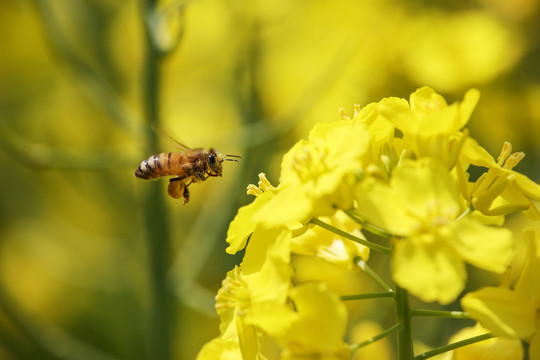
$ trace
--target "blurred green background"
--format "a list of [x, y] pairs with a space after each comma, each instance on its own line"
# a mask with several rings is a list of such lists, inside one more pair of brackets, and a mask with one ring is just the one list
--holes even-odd
[[[218, 320], [213, 309], [214, 297], [226, 272], [242, 259], [224, 254], [227, 225], [239, 207], [251, 201], [244, 189], [263, 171], [274, 184], [278, 182], [280, 157], [316, 123], [337, 120], [342, 106], [351, 114], [354, 103], [363, 105], [390, 96], [406, 97], [420, 86], [429, 85], [451, 101], [460, 100], [469, 87], [478, 87], [483, 95], [469, 125], [472, 135], [496, 157], [505, 139], [528, 155], [517, 169], [539, 182], [540, 173], [540, 13], [538, 0], [494, 0], [458, 1], [338, 0], [334, 1], [266, 0], [121, 1], [101, 0], [1, 0], [0, 11], [0, 359], [192, 359], [203, 344], [218, 334]], [[190, 146], [216, 147], [224, 153], [242, 155], [241, 163], [224, 163], [224, 177], [191, 186], [191, 202], [186, 206], [166, 196], [167, 180], [145, 182], [132, 176], [139, 163], [154, 153], [175, 150], [174, 144], [158, 139], [149, 124], [153, 121]], [[146, 36], [146, 25], [152, 29], [150, 38]]]

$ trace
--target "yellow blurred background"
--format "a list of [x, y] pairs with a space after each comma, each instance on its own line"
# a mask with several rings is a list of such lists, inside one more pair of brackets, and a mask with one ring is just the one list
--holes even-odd
[[[540, 181], [540, 13], [538, 0], [414, 1], [323, 0], [224, 0], [160, 1], [152, 13], [153, 1], [117, 0], [2, 0], [0, 6], [0, 359], [193, 359], [202, 345], [218, 334], [218, 321], [213, 308], [215, 294], [226, 272], [241, 260], [224, 253], [227, 225], [239, 207], [252, 200], [245, 193], [246, 185], [257, 182], [257, 174], [264, 171], [273, 185], [278, 183], [280, 157], [316, 123], [337, 120], [341, 106], [352, 113], [353, 104], [363, 105], [391, 96], [405, 97], [419, 87], [428, 84], [451, 101], [460, 100], [467, 89], [477, 87], [483, 95], [470, 123], [471, 134], [496, 157], [505, 139], [528, 155], [517, 170]], [[224, 163], [224, 177], [191, 186], [191, 202], [186, 206], [166, 196], [167, 180], [147, 182], [132, 176], [139, 163], [155, 152], [175, 151], [175, 145], [161, 139], [156, 147], [150, 120], [190, 146], [216, 147], [224, 153], [242, 155], [241, 163]], [[450, 336], [452, 330], [433, 331], [436, 325], [426, 322], [420, 340], [433, 345]], [[147, 77], [153, 65], [147, 60], [153, 46], [162, 49], [153, 69], [158, 69], [156, 88], [149, 87]], [[387, 315], [370, 311], [372, 321], [385, 319]], [[156, 98], [157, 118], [147, 115]], [[145, 26], [152, 28], [150, 39], [145, 36]]]

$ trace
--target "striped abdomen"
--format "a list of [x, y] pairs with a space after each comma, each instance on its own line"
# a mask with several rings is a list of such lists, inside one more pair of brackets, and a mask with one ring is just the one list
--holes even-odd
[[161, 153], [153, 156], [141, 162], [141, 163], [134, 173], [136, 177], [144, 179], [153, 179], [165, 176], [182, 176], [185, 171], [181, 168], [184, 161], [182, 153], [171, 152], [169, 153]]

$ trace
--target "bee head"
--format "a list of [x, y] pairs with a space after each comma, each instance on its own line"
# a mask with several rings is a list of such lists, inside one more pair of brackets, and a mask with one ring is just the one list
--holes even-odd
[[217, 149], [210, 148], [209, 153], [207, 158], [208, 170], [209, 173], [215, 176], [222, 176], [222, 161], [231, 161], [238, 162], [237, 158], [240, 158], [240, 156], [234, 155], [225, 155], [221, 154]]
[[211, 175], [216, 176], [221, 176], [222, 174], [222, 163], [224, 160], [224, 156], [220, 152], [215, 149], [211, 148], [208, 155], [207, 159], [208, 171]]

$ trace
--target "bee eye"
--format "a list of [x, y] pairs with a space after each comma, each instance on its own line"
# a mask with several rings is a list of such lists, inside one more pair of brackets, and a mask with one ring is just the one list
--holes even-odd
[[211, 167], [214, 167], [216, 164], [216, 155], [213, 153], [211, 153], [208, 158], [209, 163]]

